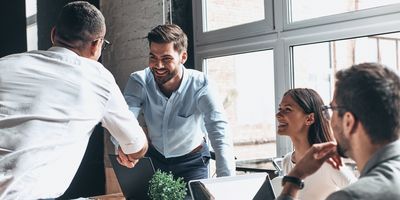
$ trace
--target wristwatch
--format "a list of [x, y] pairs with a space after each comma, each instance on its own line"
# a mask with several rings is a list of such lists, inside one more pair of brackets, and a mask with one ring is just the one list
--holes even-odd
[[282, 180], [282, 185], [283, 187], [285, 183], [288, 182], [289, 182], [295, 185], [300, 189], [303, 189], [304, 187], [304, 180], [301, 179], [296, 177], [290, 176], [284, 176]]

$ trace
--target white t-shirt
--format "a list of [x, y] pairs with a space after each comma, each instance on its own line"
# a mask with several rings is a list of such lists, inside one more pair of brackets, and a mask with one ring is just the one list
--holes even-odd
[[81, 57], [66, 48], [53, 47], [46, 51], [36, 51], [8, 56], [0, 58], [0, 199], [27, 199], [54, 198], [63, 194], [72, 180], [79, 166], [86, 149], [89, 138], [96, 124], [101, 122], [103, 127], [107, 128], [116, 139], [125, 153], [134, 153], [143, 148], [146, 138], [136, 119], [130, 111], [111, 73], [96, 61]]
[[[347, 167], [343, 167], [339, 170], [334, 169], [332, 166], [327, 163], [324, 163], [319, 170], [318, 170], [313, 174], [305, 178], [304, 183], [304, 188], [300, 192], [298, 198], [304, 200], [324, 200], [330, 194], [347, 186], [351, 183], [356, 181], [356, 177], [352, 173]], [[291, 169], [293, 169], [295, 165], [291, 160], [292, 154], [293, 152], [286, 154], [282, 161], [283, 171], [285, 175], [289, 173]]]

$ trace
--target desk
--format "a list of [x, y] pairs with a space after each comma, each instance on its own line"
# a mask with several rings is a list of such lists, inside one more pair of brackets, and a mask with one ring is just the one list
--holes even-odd
[[275, 178], [278, 174], [277, 173], [276, 174], [277, 170], [273, 163], [273, 159], [269, 158], [267, 159], [256, 159], [252, 160], [236, 161], [236, 171], [239, 171], [247, 173], [250, 172], [267, 172], [270, 178], [271, 179]]
[[[117, 193], [113, 194], [111, 194], [96, 196], [87, 198], [90, 200], [126, 200], [122, 193]], [[190, 197], [190, 193], [188, 190], [188, 194], [185, 198], [185, 200], [192, 200], [191, 195]]]
[[96, 196], [88, 198], [91, 200], [125, 200], [125, 198], [122, 193], [116, 193], [115, 194], [111, 194]]

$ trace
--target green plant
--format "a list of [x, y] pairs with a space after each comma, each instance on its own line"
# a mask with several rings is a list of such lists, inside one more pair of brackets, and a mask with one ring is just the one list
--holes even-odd
[[186, 194], [186, 184], [183, 180], [182, 178], [177, 178], [176, 181], [170, 171], [169, 173], [168, 173], [157, 170], [155, 174], [153, 176], [149, 183], [149, 192], [148, 192], [150, 199], [155, 200], [182, 200], [185, 198]]

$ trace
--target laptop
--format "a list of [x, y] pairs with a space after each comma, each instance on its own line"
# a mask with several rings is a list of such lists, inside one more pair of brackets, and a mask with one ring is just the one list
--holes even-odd
[[150, 158], [148, 157], [141, 158], [134, 168], [128, 168], [118, 163], [117, 158], [119, 156], [110, 154], [109, 157], [121, 189], [124, 196], [127, 200], [145, 200], [149, 199], [148, 193], [149, 183], [151, 179], [155, 172], [154, 167]]
[[235, 176], [206, 179], [195, 180], [189, 181], [189, 189], [193, 200], [224, 200], [228, 199], [233, 200], [237, 199], [240, 200], [264, 200], [275, 199], [275, 194], [268, 175], [267, 173], [254, 173], [250, 174], [240, 175]]

